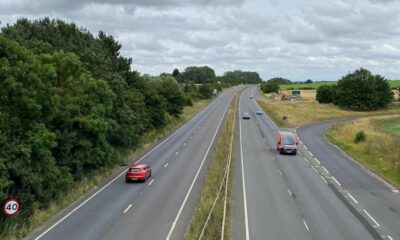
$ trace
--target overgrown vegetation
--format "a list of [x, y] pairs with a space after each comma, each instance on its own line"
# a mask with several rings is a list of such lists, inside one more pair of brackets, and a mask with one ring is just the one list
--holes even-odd
[[[31, 21], [21, 18], [13, 26], [8, 25], [1, 30], [0, 39], [0, 200], [10, 197], [18, 197], [23, 207], [18, 215], [12, 218], [0, 217], [0, 238], [4, 239], [9, 235], [19, 239], [23, 234], [22, 229], [29, 229], [32, 214], [43, 211], [61, 200], [74, 189], [76, 185], [96, 177], [99, 172], [106, 173], [125, 162], [127, 154], [140, 146], [147, 134], [161, 132], [181, 117], [185, 106], [194, 104], [198, 100], [212, 97], [214, 89], [221, 90], [221, 86], [216, 82], [211, 85], [180, 85], [172, 75], [165, 74], [155, 77], [140, 74], [130, 69], [133, 60], [120, 55], [121, 45], [111, 36], [101, 32], [96, 36], [72, 23], [46, 18], [41, 20]], [[208, 82], [206, 78], [195, 81]]]
[[[342, 148], [351, 156], [359, 161], [391, 182], [398, 187], [400, 187], [400, 148], [397, 146], [400, 141], [400, 136], [387, 131], [387, 128], [384, 132], [382, 128], [388, 122], [399, 122], [400, 120], [399, 116], [387, 117], [369, 118], [361, 119], [347, 123], [335, 125], [330, 128], [326, 134], [328, 140]], [[354, 143], [354, 136], [360, 132], [364, 132], [369, 137], [362, 142]]]
[[340, 107], [347, 109], [359, 111], [367, 111], [380, 109], [384, 108], [393, 101], [393, 94], [389, 84], [381, 75], [374, 75], [368, 70], [362, 68], [346, 75], [338, 81], [337, 85], [327, 86], [320, 86], [317, 90], [317, 100], [321, 103], [332, 103]]
[[284, 85], [287, 84], [291, 84], [292, 82], [293, 81], [280, 77], [275, 77], [270, 79], [266, 82], [272, 84]]
[[279, 85], [275, 83], [270, 83], [266, 82], [268, 83], [261, 83], [260, 86], [261, 91], [265, 93], [278, 93], [280, 89]]
[[[224, 179], [229, 160], [234, 162], [228, 158], [234, 156], [232, 147], [233, 145], [235, 130], [236, 112], [236, 108], [240, 93], [238, 93], [233, 100], [225, 117], [225, 121], [216, 146], [211, 163], [207, 171], [207, 176], [194, 213], [185, 235], [185, 239], [190, 240], [198, 240], [204, 227], [202, 239], [221, 239], [221, 227], [223, 223], [224, 208], [225, 196], [227, 205], [226, 209], [224, 239], [231, 239], [231, 214], [232, 194], [233, 164], [230, 164], [228, 172], [229, 170], [228, 187]], [[211, 211], [215, 200], [215, 206], [212, 212]], [[227, 195], [223, 194], [227, 189]], [[207, 219], [210, 214], [209, 222]], [[220, 185], [223, 188], [219, 189]], [[218, 193], [219, 191], [219, 196], [217, 199]]]

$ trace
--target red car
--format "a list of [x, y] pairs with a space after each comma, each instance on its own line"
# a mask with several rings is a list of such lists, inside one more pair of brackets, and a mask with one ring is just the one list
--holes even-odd
[[151, 177], [152, 171], [149, 165], [145, 164], [134, 164], [130, 166], [126, 173], [125, 178], [126, 182], [135, 181], [146, 181], [147, 178]]

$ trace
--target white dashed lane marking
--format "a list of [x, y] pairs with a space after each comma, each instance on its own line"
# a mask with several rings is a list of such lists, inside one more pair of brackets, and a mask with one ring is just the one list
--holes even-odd
[[380, 227], [380, 225], [369, 213], [365, 210], [362, 211], [374, 222], [375, 226], [373, 227]]
[[333, 176], [331, 178], [335, 181], [337, 185], [341, 186], [340, 182]]
[[321, 177], [322, 179], [327, 185], [328, 183], [324, 177], [322, 176]]
[[132, 204], [131, 204], [123, 211], [124, 215], [127, 211], [128, 213], [128, 211], [132, 206]]
[[307, 230], [308, 232], [309, 230], [308, 226], [305, 220], [303, 220], [303, 222], [305, 226], [305, 227]]
[[358, 201], [346, 190], [347, 195], [352, 199], [355, 204], [358, 204]]

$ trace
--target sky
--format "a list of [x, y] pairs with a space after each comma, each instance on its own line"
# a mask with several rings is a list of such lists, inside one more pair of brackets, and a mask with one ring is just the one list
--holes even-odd
[[113, 0], [0, 0], [0, 27], [14, 23], [18, 18], [39, 19], [47, 16], [75, 23], [87, 29], [95, 35], [101, 30], [114, 36], [122, 45], [121, 55], [133, 59], [132, 70], [154, 75], [164, 72], [170, 73], [176, 68], [182, 71], [188, 66], [211, 66], [219, 76], [227, 71], [236, 70], [257, 71], [265, 81], [273, 77], [282, 77], [295, 81], [304, 81], [308, 79], [319, 81], [337, 80], [362, 66], [389, 79], [400, 79], [400, 0]]

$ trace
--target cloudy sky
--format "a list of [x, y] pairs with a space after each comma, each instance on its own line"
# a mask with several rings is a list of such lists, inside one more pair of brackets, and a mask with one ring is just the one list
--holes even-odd
[[400, 79], [400, 0], [394, 0], [165, 0], [0, 0], [0, 16], [1, 26], [14, 23], [18, 18], [38, 19], [47, 16], [74, 22], [95, 34], [101, 29], [112, 35], [123, 44], [122, 54], [133, 59], [132, 68], [142, 73], [157, 75], [162, 72], [171, 72], [175, 67], [182, 71], [186, 67], [192, 65], [207, 65], [213, 68], [219, 76], [229, 70], [239, 69], [259, 72], [264, 81], [276, 76], [284, 77], [295, 81], [314, 80], [335, 80], [359, 67], [364, 67], [389, 79]]

